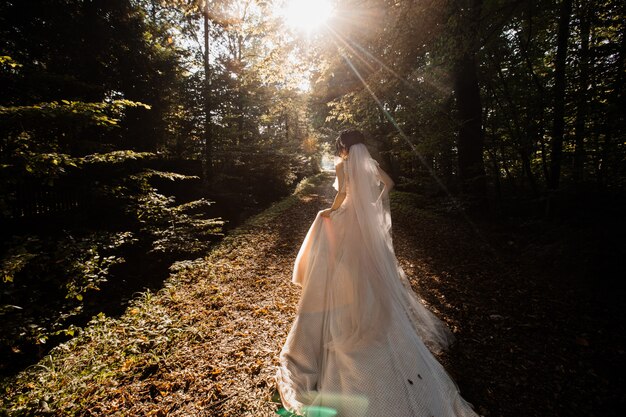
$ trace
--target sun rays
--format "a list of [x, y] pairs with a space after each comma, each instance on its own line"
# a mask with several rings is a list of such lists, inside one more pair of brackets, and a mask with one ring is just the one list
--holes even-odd
[[275, 13], [283, 19], [287, 26], [294, 30], [302, 31], [308, 34], [319, 29], [327, 23], [334, 12], [333, 6], [329, 0], [318, 0], [314, 1], [306, 0], [286, 0], [276, 9]]
[[[336, 31], [331, 28], [329, 31], [333, 37], [333, 41], [342, 58], [364, 87], [386, 118], [422, 164], [441, 190], [445, 193], [449, 200], [470, 226], [480, 241], [493, 252], [494, 250], [480, 231], [476, 225], [467, 215], [459, 202], [425, 159], [422, 154], [408, 136], [370, 86], [348, 55], [345, 51], [350, 51], [352, 55], [360, 61], [371, 70], [381, 70], [386, 71], [401, 82], [413, 89], [416, 87], [383, 62], [372, 55], [359, 45], [344, 38]], [[380, 68], [376, 68], [372, 65], [370, 60], [376, 61]], [[351, 44], [353, 43], [360, 50], [356, 50]], [[362, 56], [363, 54], [370, 58], [369, 60]]]
[[[375, 24], [376, 11], [360, 11], [334, 10], [330, 1], [287, 0], [281, 4], [278, 13], [289, 28], [310, 34], [324, 27], [324, 33], [327, 37], [326, 42], [331, 42], [350, 70], [356, 77], [381, 111], [384, 116], [426, 169], [439, 187], [448, 197], [454, 206], [460, 209], [460, 204], [436, 173], [414, 143], [404, 131], [376, 93], [375, 89], [368, 84], [369, 74], [364, 74], [360, 69], [370, 73], [380, 73], [398, 81], [404, 86], [413, 91], [422, 91], [422, 88], [401, 75], [381, 59], [378, 58], [350, 37], [342, 35], [343, 31], [338, 28], [339, 24], [345, 28], [362, 30], [366, 29], [368, 23]], [[429, 86], [441, 93], [451, 93], [451, 90], [433, 81], [422, 78], [420, 82]], [[307, 92], [310, 88], [308, 83], [303, 83], [299, 90]], [[424, 137], [417, 127], [416, 135]]]

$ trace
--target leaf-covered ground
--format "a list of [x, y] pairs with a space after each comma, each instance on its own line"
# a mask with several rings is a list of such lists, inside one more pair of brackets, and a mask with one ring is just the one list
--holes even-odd
[[[305, 182], [297, 193], [278, 203], [234, 231], [204, 259], [178, 264], [160, 292], [142, 294], [119, 319], [97, 316], [78, 337], [52, 350], [51, 355], [11, 380], [3, 381], [0, 415], [155, 416], [274, 416], [279, 406], [272, 401], [276, 360], [294, 317], [300, 289], [290, 283], [293, 261], [316, 212], [330, 205], [332, 177], [324, 173]], [[608, 416], [621, 414], [625, 404], [619, 385], [624, 379], [616, 369], [624, 363], [623, 314], [612, 303], [600, 304], [595, 297], [582, 298], [586, 287], [548, 272], [537, 248], [546, 246], [533, 241], [520, 242], [524, 231], [488, 229], [463, 218], [435, 211], [414, 194], [394, 192], [392, 210], [396, 254], [416, 289], [430, 307], [454, 329], [458, 342], [440, 358], [460, 386], [462, 395], [486, 417]]]

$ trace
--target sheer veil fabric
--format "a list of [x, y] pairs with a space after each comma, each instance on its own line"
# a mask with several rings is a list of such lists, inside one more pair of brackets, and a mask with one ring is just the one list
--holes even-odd
[[282, 403], [287, 410], [303, 416], [380, 417], [420, 417], [477, 416], [471, 404], [461, 397], [457, 385], [433, 355], [448, 347], [454, 340], [454, 336], [444, 323], [425, 307], [413, 290], [394, 253], [388, 195], [383, 186], [377, 162], [372, 158], [364, 144], [350, 146], [348, 158], [338, 163], [336, 168], [343, 171], [342, 182], [337, 175], [334, 186], [339, 191], [344, 191], [346, 196], [339, 209], [324, 217], [318, 213], [303, 242], [295, 261], [292, 282], [302, 287], [296, 316], [279, 357], [276, 380]]

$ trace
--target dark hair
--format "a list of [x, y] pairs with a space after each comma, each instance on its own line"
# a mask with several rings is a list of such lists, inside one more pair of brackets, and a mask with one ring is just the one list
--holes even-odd
[[336, 154], [341, 155], [342, 151], [348, 152], [350, 147], [355, 144], [364, 143], [365, 139], [363, 133], [358, 130], [345, 130], [340, 133], [335, 142], [336, 148]]

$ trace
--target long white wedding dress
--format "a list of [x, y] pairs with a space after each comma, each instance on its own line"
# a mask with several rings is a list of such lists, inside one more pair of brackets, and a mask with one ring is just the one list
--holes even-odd
[[392, 242], [388, 195], [381, 191], [382, 179], [377, 165], [363, 143], [351, 146], [348, 158], [336, 166], [344, 173], [335, 179], [335, 188], [347, 194], [338, 210], [325, 218], [318, 213], [305, 238], [295, 261], [292, 282], [303, 287], [296, 317], [280, 354], [276, 375], [277, 387], [284, 409], [301, 416], [378, 417], [477, 417], [472, 405], [461, 397], [457, 385], [431, 352], [439, 352], [455, 340], [446, 325], [424, 306], [412, 289], [395, 256]]

